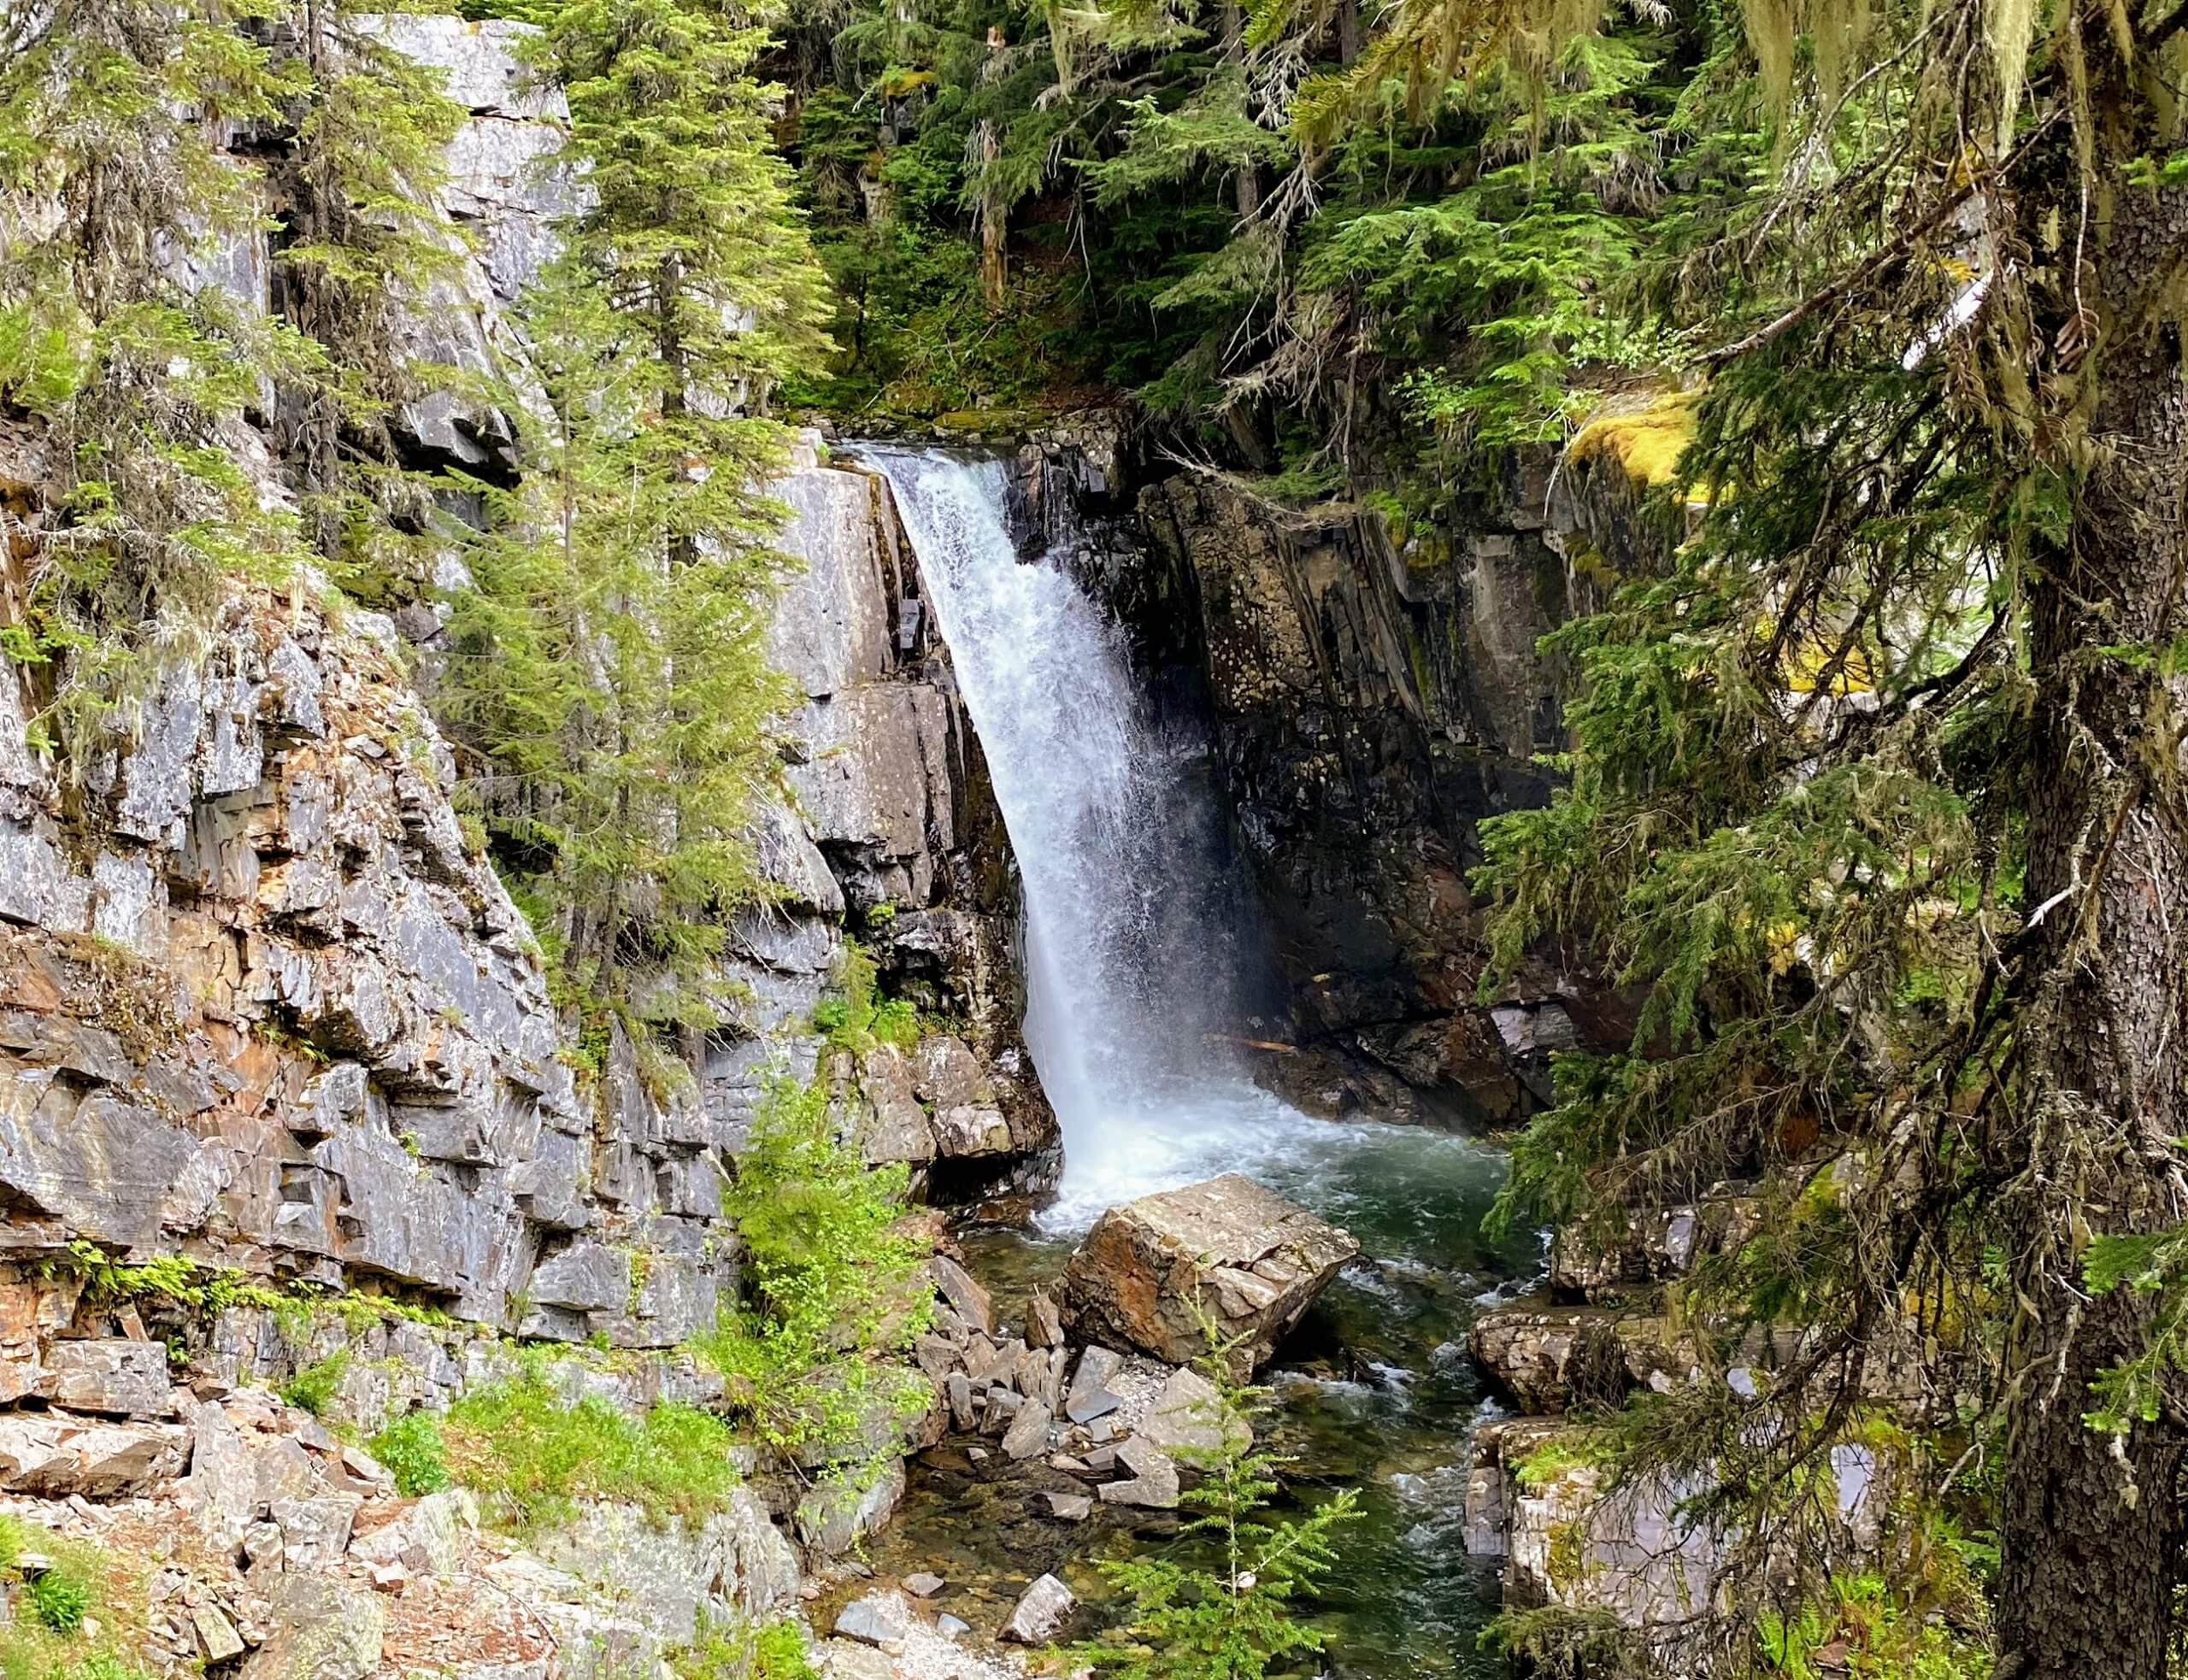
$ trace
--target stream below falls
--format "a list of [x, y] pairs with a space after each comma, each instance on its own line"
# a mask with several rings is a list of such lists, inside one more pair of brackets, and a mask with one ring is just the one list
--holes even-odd
[[[1472, 1140], [1413, 1127], [1315, 1120], [1258, 1088], [1221, 1046], [1250, 989], [1251, 911], [1225, 848], [1223, 816], [1194, 763], [1206, 744], [1156, 728], [1136, 689], [1121, 633], [1056, 553], [1022, 561], [1006, 526], [1007, 483], [1002, 463], [937, 451], [858, 444], [856, 452], [887, 476], [991, 775], [1024, 888], [1029, 1002], [1025, 1037], [1065, 1132], [1065, 1179], [1030, 1231], [968, 1237], [968, 1258], [1005, 1319], [1021, 1322], [1027, 1289], [1057, 1275], [1079, 1237], [1106, 1207], [1231, 1171], [1243, 1172], [1352, 1232], [1362, 1248], [1262, 1374], [1275, 1401], [1264, 1427], [1286, 1455], [1285, 1500], [1303, 1508], [1347, 1485], [1361, 1489], [1362, 1516], [1338, 1534], [1338, 1565], [1310, 1616], [1330, 1636], [1322, 1667], [1359, 1680], [1502, 1673], [1473, 1638], [1497, 1607], [1495, 1584], [1467, 1560], [1460, 1538], [1473, 1430], [1488, 1404], [1465, 1341], [1473, 1317], [1539, 1277], [1541, 1248], [1532, 1237], [1492, 1245], [1480, 1223], [1506, 1172], [1502, 1154]], [[931, 1570], [952, 1583], [941, 1606], [991, 1626], [1032, 1577], [1054, 1571], [1098, 1613], [1108, 1592], [1098, 1564], [1172, 1541], [1179, 1515], [1102, 1506], [1078, 1525], [1036, 1513], [1041, 1489], [1084, 1490], [1040, 1460], [1010, 1466], [995, 1452], [976, 1464], [955, 1440], [918, 1456], [897, 1519], [869, 1545], [869, 1561], [887, 1577]]]

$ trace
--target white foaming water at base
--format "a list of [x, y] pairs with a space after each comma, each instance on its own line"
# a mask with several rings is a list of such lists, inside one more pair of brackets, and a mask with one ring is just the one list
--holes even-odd
[[1238, 910], [1204, 837], [1213, 829], [1204, 797], [1179, 772], [1175, 747], [1149, 731], [1115, 625], [1066, 571], [1048, 559], [1021, 564], [1004, 521], [1006, 481], [1001, 463], [872, 446], [861, 449], [889, 478], [992, 778], [1025, 888], [1029, 989], [1026, 1038], [1066, 1137], [1066, 1178], [1040, 1223], [1057, 1232], [1080, 1229], [1111, 1204], [1238, 1168], [1284, 1187], [1367, 1145], [1382, 1131], [1315, 1121], [1256, 1086], [1210, 1033], [1228, 1025], [1237, 978], [1231, 926]]

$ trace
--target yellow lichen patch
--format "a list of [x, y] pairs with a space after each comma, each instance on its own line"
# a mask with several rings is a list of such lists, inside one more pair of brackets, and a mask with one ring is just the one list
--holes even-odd
[[[1845, 653], [1843, 661], [1833, 666], [1839, 655], [1839, 642], [1805, 637], [1791, 643], [1783, 652], [1785, 685], [1788, 692], [1804, 694], [1814, 692], [1821, 682], [1830, 695], [1843, 696], [1874, 690], [1876, 669], [1866, 648], [1858, 643]], [[1756, 625], [1757, 641], [1766, 642], [1775, 631], [1775, 625], [1766, 620]]]
[[1574, 437], [1567, 449], [1568, 459], [1575, 462], [1606, 455], [1616, 460], [1636, 485], [1652, 488], [1673, 483], [1679, 461], [1693, 438], [1699, 391], [1662, 393], [1639, 402], [1622, 398], [1598, 413]]

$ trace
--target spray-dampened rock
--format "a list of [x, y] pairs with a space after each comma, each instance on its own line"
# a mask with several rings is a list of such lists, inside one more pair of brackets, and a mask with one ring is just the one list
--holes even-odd
[[1064, 1275], [1060, 1307], [1064, 1325], [1078, 1340], [1132, 1346], [1173, 1364], [1186, 1364], [1209, 1352], [1203, 1316], [1226, 1342], [1243, 1337], [1230, 1360], [1239, 1375], [1258, 1367], [1359, 1245], [1350, 1235], [1239, 1174], [1226, 1174], [1205, 1183], [1150, 1195], [1106, 1212], [1073, 1256]]

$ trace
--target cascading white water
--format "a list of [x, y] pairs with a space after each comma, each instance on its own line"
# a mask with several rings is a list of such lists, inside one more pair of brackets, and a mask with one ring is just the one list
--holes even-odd
[[1211, 830], [1203, 794], [1179, 772], [1174, 749], [1148, 729], [1117, 626], [1065, 570], [1048, 559], [1021, 564], [1004, 520], [1006, 480], [1001, 462], [865, 445], [860, 452], [888, 476], [985, 757], [1024, 884], [1029, 968], [1028, 1045], [1065, 1132], [1067, 1177], [1046, 1221], [1061, 1228], [1082, 1224], [1110, 1203], [1298, 1147], [1320, 1153], [1350, 1143], [1344, 1132], [1309, 1119], [1254, 1086], [1211, 1033], [1227, 1023], [1235, 992], [1234, 902], [1203, 837]]
[[[1359, 1333], [1360, 1360], [1346, 1372], [1276, 1373], [1303, 1440], [1324, 1443], [1320, 1466], [1363, 1477], [1362, 1519], [1338, 1566], [1346, 1671], [1368, 1677], [1451, 1676], [1489, 1613], [1456, 1535], [1480, 1408], [1462, 1343], [1473, 1312], [1540, 1266], [1524, 1240], [1497, 1247], [1479, 1236], [1481, 1216], [1504, 1177], [1502, 1159], [1467, 1139], [1413, 1127], [1312, 1120], [1256, 1088], [1210, 1032], [1233, 1008], [1236, 933], [1248, 913], [1226, 879], [1209, 796], [1146, 721], [1117, 628], [1054, 555], [1021, 564], [1005, 525], [1003, 467], [928, 451], [861, 446], [889, 480], [989, 768], [1023, 882], [1031, 996], [1026, 1037], [1067, 1134], [1065, 1183], [1032, 1240], [1058, 1265], [1072, 1236], [1113, 1203], [1230, 1170], [1245, 1171], [1354, 1233], [1373, 1261], [1349, 1269], [1316, 1309]], [[896, 1535], [916, 1534], [918, 1567], [967, 1534], [956, 1499], [929, 1500], [925, 1524], [917, 1488]], [[998, 1546], [996, 1565], [1015, 1571], [1020, 1556]]]

